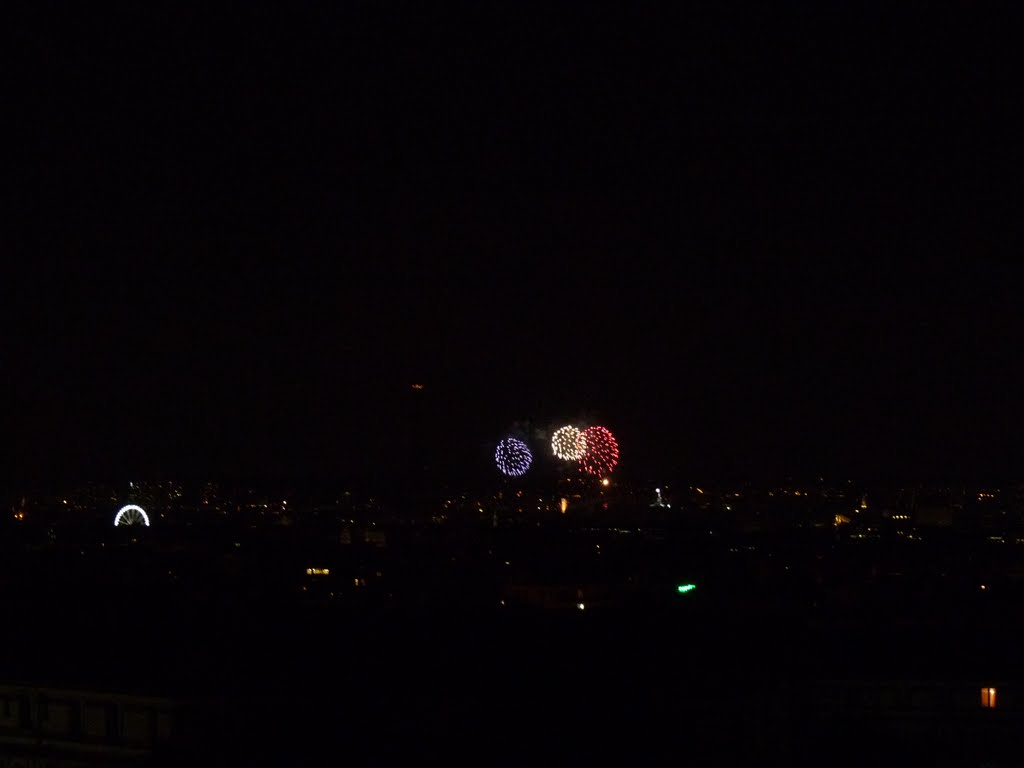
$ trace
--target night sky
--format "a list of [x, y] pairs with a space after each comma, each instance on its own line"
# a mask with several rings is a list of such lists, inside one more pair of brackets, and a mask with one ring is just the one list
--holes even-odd
[[1022, 477], [1021, 269], [1015, 265], [1020, 196], [1016, 43], [1004, 18], [920, 2], [872, 10], [820, 11], [813, 2], [769, 8], [668, 3], [657, 13], [582, 6], [571, 12], [526, 4], [456, 4], [428, 11], [413, 3], [353, 2], [316, 10], [187, 15], [136, 5], [105, 14], [34, 4], [8, 18], [15, 54], [6, 101], [9, 226], [4, 226], [2, 476], [8, 484], [94, 477], [401, 478], [426, 462], [439, 479], [489, 478], [492, 445], [514, 427], [541, 430], [567, 418], [605, 423], [622, 441], [622, 473], [637, 479], [806, 475], [877, 478], [1012, 479]]

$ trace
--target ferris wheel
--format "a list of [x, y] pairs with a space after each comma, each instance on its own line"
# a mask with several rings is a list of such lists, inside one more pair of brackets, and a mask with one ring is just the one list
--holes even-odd
[[143, 525], [148, 527], [151, 524], [148, 516], [144, 509], [137, 505], [130, 504], [122, 507], [116, 514], [114, 521], [114, 526], [128, 526]]

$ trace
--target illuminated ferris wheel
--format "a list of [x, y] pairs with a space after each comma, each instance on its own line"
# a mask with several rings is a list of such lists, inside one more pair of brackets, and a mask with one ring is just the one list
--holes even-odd
[[148, 527], [151, 524], [148, 516], [144, 509], [137, 505], [130, 504], [122, 507], [116, 514], [114, 521], [114, 526], [130, 526], [143, 525]]

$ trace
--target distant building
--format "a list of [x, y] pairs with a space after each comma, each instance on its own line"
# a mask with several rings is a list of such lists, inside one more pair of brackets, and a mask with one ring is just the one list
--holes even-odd
[[622, 604], [626, 597], [626, 589], [606, 584], [588, 584], [584, 585], [553, 583], [535, 583], [512, 584], [504, 592], [504, 601], [510, 605], [558, 611], [589, 611], [599, 610]]
[[387, 536], [385, 532], [374, 528], [369, 528], [364, 530], [363, 535], [364, 540], [368, 545], [384, 548], [387, 544]]
[[[180, 705], [167, 699], [74, 690], [5, 685], [0, 687], [0, 765], [109, 765], [110, 761], [147, 757], [163, 747], [180, 742], [186, 736]], [[48, 755], [45, 762], [37, 762], [32, 751]], [[9, 763], [5, 752], [19, 755]]]
[[955, 515], [955, 508], [950, 492], [946, 489], [917, 488], [908, 490], [906, 502], [914, 526], [949, 526], [954, 523]]

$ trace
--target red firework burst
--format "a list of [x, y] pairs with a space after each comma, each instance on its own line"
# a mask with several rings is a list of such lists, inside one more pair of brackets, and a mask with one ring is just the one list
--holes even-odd
[[604, 477], [611, 473], [618, 462], [619, 456], [618, 444], [613, 434], [606, 428], [599, 426], [592, 426], [583, 431], [583, 435], [586, 447], [585, 452], [579, 463], [582, 471], [597, 477]]

